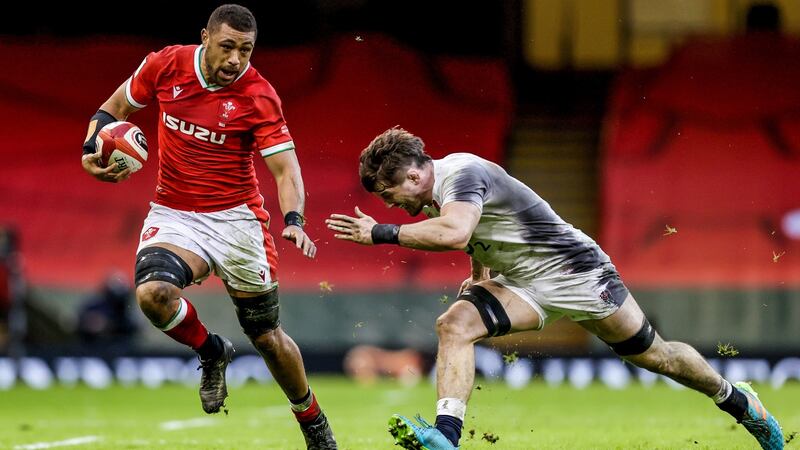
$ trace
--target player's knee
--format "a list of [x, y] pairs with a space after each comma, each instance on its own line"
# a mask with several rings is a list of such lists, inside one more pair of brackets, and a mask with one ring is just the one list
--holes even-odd
[[176, 287], [169, 283], [158, 281], [152, 281], [137, 286], [136, 291], [136, 297], [138, 305], [148, 318], [152, 320], [161, 321], [163, 315], [166, 314], [171, 299], [178, 298], [180, 291]]
[[655, 339], [655, 331], [645, 316], [638, 332], [631, 337], [621, 342], [615, 343], [607, 343], [619, 356], [626, 357], [630, 357], [643, 354], [651, 348]]
[[439, 316], [436, 321], [436, 332], [440, 340], [447, 339], [453, 339], [464, 338], [466, 334], [466, 326], [462, 318], [462, 315], [451, 309]]
[[192, 270], [186, 262], [175, 253], [165, 248], [154, 246], [144, 248], [137, 254], [135, 268], [135, 283], [137, 287], [153, 281], [158, 281], [171, 284], [179, 289], [183, 289], [193, 281], [193, 274]]
[[480, 319], [476, 313], [475, 308], [465, 303], [457, 303], [446, 312], [437, 318], [436, 325], [437, 335], [441, 341], [474, 342], [486, 336], [486, 333]]
[[276, 335], [275, 330], [280, 326], [279, 313], [279, 299], [277, 288], [257, 296], [242, 298], [234, 297], [232, 298], [235, 308], [237, 317], [244, 333], [257, 345], [256, 341], [263, 340], [266, 347], [269, 346]]
[[249, 336], [253, 344], [262, 355], [269, 357], [273, 357], [281, 352], [282, 344], [280, 329], [273, 329], [265, 332], [258, 336]]

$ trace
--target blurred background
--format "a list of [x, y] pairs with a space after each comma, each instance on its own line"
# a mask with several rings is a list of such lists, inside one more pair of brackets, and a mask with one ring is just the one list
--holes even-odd
[[[307, 261], [290, 245], [280, 244], [281, 315], [285, 330], [299, 343], [310, 372], [339, 372], [374, 365], [412, 364], [423, 372], [431, 367], [436, 346], [434, 319], [451, 304], [470, 267], [463, 253], [434, 254], [388, 246], [356, 247], [335, 241], [322, 222], [332, 212], [350, 213], [355, 205], [380, 221], [407, 222], [414, 219], [386, 209], [359, 186], [356, 157], [375, 135], [397, 124], [422, 137], [434, 158], [464, 150], [497, 162], [544, 197], [562, 217], [596, 239], [616, 264], [623, 278], [663, 337], [692, 343], [723, 370], [774, 384], [800, 377], [800, 63], [800, 0], [510, 0], [498, 1], [301, 0], [289, 2], [244, 2], [258, 19], [259, 35], [252, 63], [276, 88], [297, 147], [307, 190], [307, 230], [319, 247], [317, 260]], [[136, 306], [131, 287], [135, 247], [157, 178], [156, 109], [150, 108], [130, 117], [148, 136], [152, 153], [145, 168], [122, 185], [101, 184], [82, 172], [79, 159], [89, 117], [149, 52], [167, 45], [199, 43], [199, 33], [217, 2], [139, 2], [111, 15], [106, 3], [27, 4], [0, 22], [0, 152], [0, 388], [23, 382], [35, 386], [59, 380], [135, 379], [146, 374], [155, 385], [193, 364], [191, 354], [149, 325]], [[478, 368], [488, 376], [509, 376], [500, 355], [520, 357], [517, 379], [525, 382], [538, 373], [564, 380], [571, 369], [599, 374], [612, 352], [577, 326], [562, 320], [544, 330], [494, 340], [479, 349]], [[263, 378], [265, 370], [239, 329], [231, 304], [217, 279], [186, 290], [208, 327], [235, 340], [243, 377]], [[270, 214], [279, 218], [274, 182], [263, 163], [255, 162]]]

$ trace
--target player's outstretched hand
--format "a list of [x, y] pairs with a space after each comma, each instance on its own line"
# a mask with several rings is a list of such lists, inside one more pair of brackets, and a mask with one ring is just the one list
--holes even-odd
[[283, 238], [295, 243], [296, 247], [302, 251], [303, 255], [311, 259], [315, 257], [317, 249], [314, 243], [301, 227], [290, 225], [283, 229], [282, 236]]
[[82, 165], [85, 171], [95, 178], [101, 181], [116, 183], [126, 180], [131, 174], [130, 168], [119, 172], [114, 172], [117, 167], [117, 163], [114, 163], [105, 168], [100, 166], [100, 160], [101, 156], [100, 152], [92, 154], [84, 154], [82, 158]]
[[357, 217], [353, 217], [341, 214], [331, 214], [329, 219], [326, 220], [327, 227], [331, 230], [337, 233], [333, 236], [338, 239], [350, 241], [365, 245], [372, 245], [373, 243], [371, 235], [372, 229], [377, 223], [373, 218], [365, 214], [356, 206], [354, 211]]

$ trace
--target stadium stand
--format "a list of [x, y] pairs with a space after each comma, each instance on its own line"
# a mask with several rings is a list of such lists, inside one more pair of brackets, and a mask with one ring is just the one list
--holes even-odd
[[[355, 204], [378, 219], [408, 222], [408, 217], [396, 211], [387, 211], [379, 201], [362, 192], [357, 175], [357, 156], [375, 135], [397, 124], [423, 137], [434, 158], [454, 151], [469, 151], [500, 162], [511, 119], [512, 97], [508, 72], [502, 61], [473, 58], [428, 57], [381, 35], [343, 36], [321, 45], [280, 49], [257, 48], [252, 64], [275, 86], [281, 96], [287, 121], [297, 144], [308, 195], [306, 212], [311, 236], [318, 240], [318, 260], [306, 263], [298, 253], [279, 241], [281, 287], [298, 290], [314, 290], [322, 280], [338, 288], [365, 289], [411, 286], [434, 289], [457, 286], [468, 272], [468, 260], [462, 255], [433, 254], [389, 247], [358, 249], [334, 240], [322, 221], [332, 212], [351, 212]], [[137, 237], [156, 184], [156, 111], [148, 109], [130, 118], [144, 130], [152, 149], [146, 168], [121, 185], [100, 184], [83, 173], [78, 160], [88, 118], [113, 90], [132, 72], [147, 53], [164, 45], [156, 42], [112, 40], [53, 41], [10, 41], [3, 44], [2, 55], [18, 67], [38, 70], [11, 70], [0, 73], [0, 120], [9, 125], [0, 137], [6, 158], [0, 170], [0, 218], [19, 227], [26, 274], [33, 283], [69, 287], [91, 286], [111, 267], [132, 267]], [[263, 163], [255, 161], [269, 213], [280, 218], [273, 181]], [[273, 235], [280, 234], [282, 219], [272, 226]]]
[[[787, 287], [800, 285], [800, 241], [782, 225], [790, 214], [800, 208], [800, 106], [800, 40], [786, 37], [754, 34], [731, 39], [696, 39], [679, 48], [664, 66], [652, 70], [623, 72], [614, 87], [605, 126], [602, 171], [603, 207], [601, 242], [629, 284], [652, 287], [690, 287], [713, 286], [746, 287]], [[667, 225], [678, 231], [668, 235]]]

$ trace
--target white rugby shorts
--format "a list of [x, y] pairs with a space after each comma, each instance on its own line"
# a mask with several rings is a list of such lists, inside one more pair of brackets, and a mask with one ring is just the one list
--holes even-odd
[[613, 264], [608, 263], [590, 271], [532, 280], [512, 280], [500, 274], [491, 279], [508, 289], [528, 303], [540, 316], [541, 320], [538, 329], [542, 329], [545, 325], [565, 316], [574, 321], [603, 319], [616, 312], [628, 296], [628, 290], [622, 282]]
[[[265, 292], [277, 286], [277, 253], [273, 239], [268, 231], [269, 215], [260, 204], [261, 199], [258, 204], [243, 204], [227, 210], [211, 212], [197, 212], [177, 210], [159, 204], [153, 203], [143, 226], [137, 251], [157, 243], [168, 243], [193, 252], [205, 260], [211, 271], [234, 289], [249, 292]], [[198, 283], [207, 278], [208, 273], [201, 277], [197, 277], [193, 282]]]

